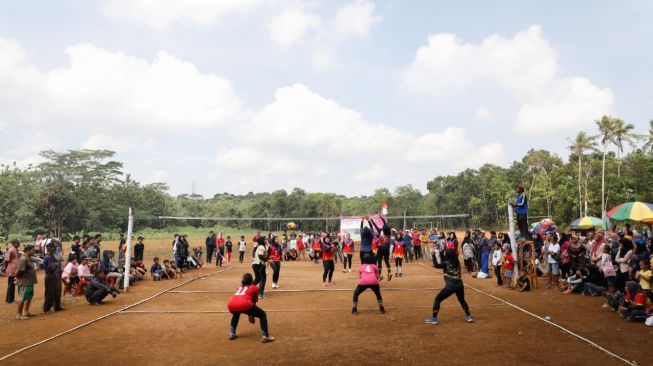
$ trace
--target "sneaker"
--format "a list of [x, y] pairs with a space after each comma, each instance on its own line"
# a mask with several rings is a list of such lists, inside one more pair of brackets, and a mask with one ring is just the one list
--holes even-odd
[[351, 268], [347, 270], [349, 271], [347, 272], [351, 272]]
[[31, 318], [23, 315], [17, 314], [16, 316], [16, 320], [28, 320]]
[[268, 297], [264, 294], [260, 294], [259, 297], [259, 299], [265, 299]]
[[266, 336], [268, 337], [262, 337], [262, 338], [261, 342], [264, 343], [268, 343], [272, 342], [276, 340], [277, 339], [271, 336]]
[[342, 272], [345, 273], [348, 271], [345, 269], [344, 268]]
[[234, 340], [238, 338], [239, 337], [235, 334], [231, 334], [229, 338], [229, 340]]
[[325, 282], [323, 282], [322, 287], [325, 288], [327, 287], [327, 283]]
[[356, 315], [358, 314], [357, 309], [357, 307], [353, 307], [351, 313], [353, 314], [351, 315]]
[[469, 323], [475, 322], [474, 321], [474, 320], [472, 316], [470, 315], [466, 317], [466, 321]]
[[608, 308], [609, 306], [609, 305], [607, 302], [605, 303], [600, 307], [604, 308]]
[[385, 314], [385, 309], [383, 305], [380, 305], [379, 308], [379, 313], [381, 314]]
[[432, 317], [425, 320], [425, 323], [431, 325], [435, 325], [440, 324], [435, 316], [432, 316]]

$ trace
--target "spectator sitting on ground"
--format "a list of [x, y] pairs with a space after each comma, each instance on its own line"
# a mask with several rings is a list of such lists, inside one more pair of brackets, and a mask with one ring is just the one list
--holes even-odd
[[583, 291], [587, 273], [584, 268], [579, 268], [574, 275], [569, 277], [566, 281], [564, 294], [568, 295], [574, 292], [579, 293]]
[[642, 322], [646, 320], [646, 315], [647, 299], [645, 294], [637, 282], [632, 281], [628, 281], [625, 288], [626, 292], [624, 299], [618, 309], [622, 318], [632, 322]]
[[68, 258], [68, 262], [64, 268], [61, 276], [63, 284], [65, 285], [64, 294], [69, 294], [72, 296], [76, 295], [74, 290], [73, 292], [73, 288], [76, 288], [79, 281], [77, 256], [73, 253], [71, 253]]
[[526, 270], [522, 270], [519, 277], [518, 277], [516, 290], [517, 289], [521, 292], [530, 291], [531, 283]]
[[116, 288], [110, 286], [106, 281], [106, 273], [100, 270], [95, 273], [95, 278], [90, 282], [86, 288], [85, 292], [85, 296], [88, 302], [92, 305], [102, 305], [105, 297], [110, 294], [114, 299], [119, 292]]
[[150, 272], [153, 280], [156, 281], [161, 280], [162, 278], [163, 269], [159, 262], [159, 258], [155, 257], [153, 260], [154, 262], [151, 267]]

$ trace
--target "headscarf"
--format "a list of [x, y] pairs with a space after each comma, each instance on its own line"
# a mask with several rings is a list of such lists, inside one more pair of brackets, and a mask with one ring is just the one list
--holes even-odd
[[590, 259], [594, 262], [601, 259], [600, 258], [603, 252], [603, 246], [605, 245], [604, 234], [599, 232], [600, 233], [597, 233], [595, 241], [592, 243], [590, 251]]

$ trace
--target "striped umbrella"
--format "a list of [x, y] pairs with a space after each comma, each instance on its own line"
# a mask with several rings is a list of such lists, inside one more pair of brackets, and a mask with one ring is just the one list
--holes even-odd
[[579, 218], [572, 222], [570, 226], [572, 227], [570, 228], [580, 229], [601, 228], [603, 225], [602, 221], [600, 218], [588, 216], [584, 216], [586, 217]]
[[640, 202], [627, 202], [617, 206], [608, 211], [607, 216], [616, 221], [627, 221], [648, 222], [653, 221], [653, 205], [651, 204]]

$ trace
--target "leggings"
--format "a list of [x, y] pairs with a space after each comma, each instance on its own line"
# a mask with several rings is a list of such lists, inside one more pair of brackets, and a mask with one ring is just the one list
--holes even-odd
[[314, 250], [314, 255], [313, 259], [315, 263], [319, 263], [318, 262], [321, 256], [321, 251], [317, 250]]
[[334, 261], [332, 260], [323, 260], [323, 265], [324, 269], [323, 276], [323, 282], [327, 282], [327, 276], [328, 278], [328, 282], [331, 282], [334, 271]]
[[344, 259], [343, 261], [344, 265], [344, 269], [347, 269], [348, 264], [350, 270], [352, 267], [352, 260], [353, 254], [349, 253], [347, 253], [344, 255]]
[[414, 253], [415, 257], [416, 260], [421, 258], [421, 246], [413, 246]]
[[363, 261], [363, 257], [367, 254], [369, 254], [373, 259], [374, 257], [374, 253], [373, 255], [372, 251], [365, 251], [362, 250], [359, 252], [361, 264]]
[[441, 302], [447, 299], [451, 295], [455, 294], [461, 306], [465, 312], [468, 317], [470, 314], [468, 305], [465, 300], [464, 295], [464, 287], [462, 283], [459, 285], [451, 285], [447, 284], [438, 294], [434, 299], [433, 310], [433, 314], [437, 315], [439, 311]]
[[377, 283], [376, 285], [358, 285], [355, 290], [353, 296], [353, 302], [354, 306], [357, 305], [359, 296], [363, 292], [368, 289], [371, 289], [374, 293], [376, 296], [378, 304], [382, 304], [382, 296], [380, 291], [380, 287]]
[[231, 334], [236, 334], [236, 330], [238, 325], [241, 313], [255, 318], [260, 318], [260, 324], [262, 336], [265, 337], [269, 336], [268, 324], [267, 319], [266, 313], [256, 305], [253, 305], [250, 309], [240, 312], [233, 312], [230, 326]]
[[15, 277], [13, 276], [8, 276], [8, 283], [6, 297], [6, 302], [9, 303], [13, 303], [15, 299]]
[[402, 267], [403, 258], [394, 258], [395, 260], [395, 267]]
[[239, 262], [242, 263], [244, 259], [245, 252], [243, 251], [239, 251]]
[[266, 267], [265, 269], [266, 263], [262, 262], [258, 264], [253, 264], [252, 267], [255, 275], [254, 284], [259, 286], [260, 294], [264, 294], [265, 287], [266, 281]]
[[474, 268], [473, 258], [468, 258], [470, 259], [464, 259], [464, 263], [466, 268], [468, 272], [473, 272]]
[[379, 247], [377, 253], [377, 266], [380, 272], [382, 269], [382, 262], [385, 262], [387, 268], [387, 272], [390, 273], [391, 271], [389, 259], [389, 247]]
[[274, 262], [271, 262], [270, 267], [272, 268], [273, 272], [272, 282], [274, 283], [278, 283], [280, 273], [281, 263], [276, 261], [272, 261]]

